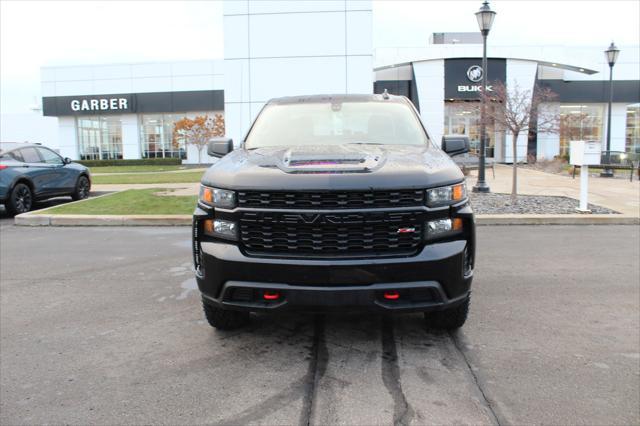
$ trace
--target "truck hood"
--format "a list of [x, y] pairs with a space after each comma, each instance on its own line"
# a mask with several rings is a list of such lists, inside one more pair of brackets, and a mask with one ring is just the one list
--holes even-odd
[[227, 189], [244, 190], [350, 190], [403, 189], [424, 188], [445, 185], [459, 182], [464, 178], [463, 174], [447, 154], [437, 148], [426, 146], [350, 144], [351, 145], [318, 146], [268, 147], [250, 150], [238, 149], [225, 156], [207, 170], [202, 179], [204, 185]]

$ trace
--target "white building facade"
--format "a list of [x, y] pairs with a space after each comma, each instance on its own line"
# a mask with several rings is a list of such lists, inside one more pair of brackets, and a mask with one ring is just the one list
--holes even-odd
[[[439, 141], [444, 134], [463, 133], [469, 136], [474, 147], [479, 143], [479, 119], [475, 105], [479, 101], [477, 73], [481, 63], [482, 47], [476, 34], [433, 33], [432, 43], [422, 48], [389, 48], [372, 50], [372, 1], [264, 1], [239, 0], [224, 2], [224, 59], [210, 60], [42, 68], [42, 113], [47, 119], [57, 118], [57, 135], [37, 141], [59, 150], [62, 155], [75, 159], [110, 159], [177, 158], [186, 163], [198, 162], [198, 151], [173, 135], [174, 124], [183, 117], [223, 115], [226, 133], [239, 146], [254, 119], [268, 100], [275, 97], [312, 94], [379, 93], [386, 89], [391, 93], [408, 96], [418, 108], [432, 139]], [[567, 154], [570, 141], [576, 138], [598, 140], [605, 146], [609, 70], [601, 47], [572, 48], [553, 46], [496, 46], [489, 49], [488, 80], [502, 82], [509, 88], [532, 90], [537, 87], [548, 87], [559, 95], [556, 102], [542, 106], [573, 123], [554, 133], [537, 132], [536, 126], [519, 136], [517, 151], [518, 161], [529, 158], [548, 159]], [[611, 150], [640, 152], [640, 49], [636, 46], [620, 46], [621, 53], [614, 69], [611, 144]], [[501, 162], [512, 162], [514, 158], [510, 140], [503, 130], [489, 126], [489, 146], [487, 154]], [[26, 130], [24, 136], [18, 132], [11, 140], [29, 140]], [[203, 154], [202, 162], [215, 161]]]
[[241, 0], [224, 2], [225, 100], [227, 135], [237, 141], [241, 140], [266, 101], [274, 97], [314, 94], [349, 93], [371, 93], [373, 88], [372, 5], [370, 1], [256, 1]]

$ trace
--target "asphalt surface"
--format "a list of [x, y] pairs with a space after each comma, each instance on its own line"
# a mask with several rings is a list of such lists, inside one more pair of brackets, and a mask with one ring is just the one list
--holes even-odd
[[470, 319], [461, 331], [450, 334], [427, 329], [419, 314], [389, 318], [372, 315], [256, 316], [247, 328], [232, 332], [216, 332], [204, 322], [191, 269], [189, 229], [185, 228], [15, 228], [9, 218], [0, 219], [0, 424], [250, 424], [592, 424], [640, 424], [640, 236], [638, 226], [479, 227], [479, 252]]

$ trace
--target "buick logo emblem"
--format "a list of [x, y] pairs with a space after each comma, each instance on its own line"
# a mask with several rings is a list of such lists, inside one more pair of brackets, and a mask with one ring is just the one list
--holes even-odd
[[483, 78], [484, 72], [481, 66], [476, 65], [472, 65], [474, 66], [469, 67], [466, 73], [467, 77], [470, 81], [475, 83], [480, 82]]

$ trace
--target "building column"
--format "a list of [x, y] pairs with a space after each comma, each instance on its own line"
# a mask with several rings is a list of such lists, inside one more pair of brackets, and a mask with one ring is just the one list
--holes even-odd
[[75, 160], [79, 159], [79, 151], [75, 117], [71, 116], [60, 116], [58, 119], [58, 132], [59, 152], [62, 157], [68, 157]]
[[[613, 103], [612, 106], [611, 129], [611, 151], [625, 151], [626, 125], [626, 120], [627, 116], [626, 111], [626, 103]], [[607, 106], [604, 107], [603, 126], [602, 151], [606, 150], [607, 119], [608, 110]]]
[[[506, 64], [506, 82], [507, 90], [511, 92], [517, 89], [521, 91], [530, 90], [532, 95], [535, 88], [537, 68], [537, 64], [531, 61], [512, 59], [507, 59]], [[508, 131], [507, 133], [505, 143], [504, 158], [504, 162], [513, 164], [513, 160], [527, 162], [528, 136], [528, 130], [519, 134], [516, 144], [517, 153], [513, 153], [512, 136]], [[492, 79], [489, 73], [489, 79]]]
[[138, 124], [138, 119], [136, 114], [126, 114], [121, 116], [122, 132], [122, 141], [123, 159], [141, 159], [140, 138], [140, 134]]
[[[537, 131], [537, 160], [551, 160], [560, 153], [560, 136], [559, 132], [550, 132], [552, 133]], [[541, 116], [542, 115], [554, 115], [560, 118], [560, 103], [555, 102], [551, 103], [544, 103], [539, 106]]]
[[417, 62], [413, 64], [413, 68], [415, 77], [420, 108], [420, 115], [425, 126], [432, 140], [437, 146], [441, 146], [441, 142], [444, 132], [445, 110], [444, 93], [445, 89], [444, 60], [434, 60], [432, 61]]

